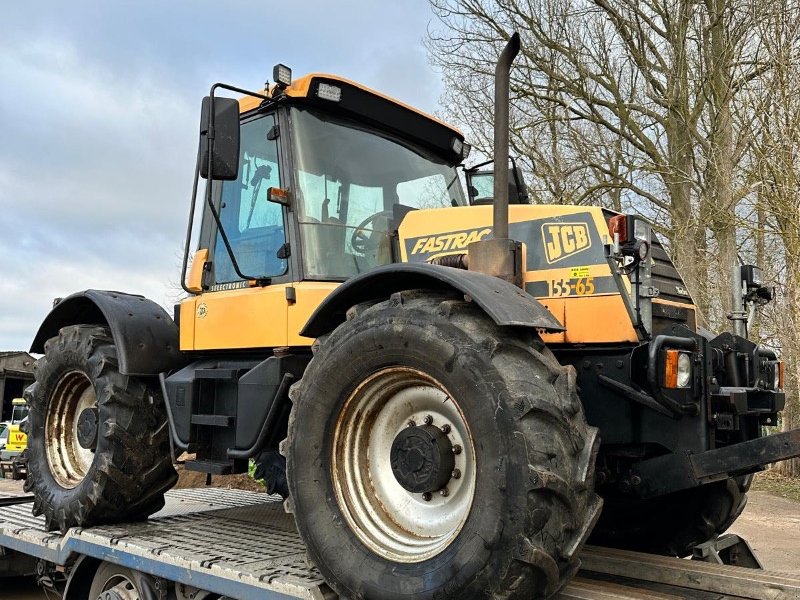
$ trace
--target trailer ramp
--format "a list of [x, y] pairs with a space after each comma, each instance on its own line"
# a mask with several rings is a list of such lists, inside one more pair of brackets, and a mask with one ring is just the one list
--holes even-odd
[[[337, 597], [325, 584], [317, 570], [307, 564], [305, 549], [296, 531], [292, 517], [284, 512], [280, 498], [247, 491], [212, 488], [169, 491], [165, 508], [146, 522], [72, 529], [66, 534], [44, 531], [42, 518], [32, 517], [30, 502], [0, 508], [0, 546], [64, 566], [82, 554], [239, 600], [281, 600], [287, 598], [303, 598], [311, 600], [333, 600]], [[579, 575], [559, 594], [559, 600], [674, 600], [678, 599], [713, 600], [721, 598], [760, 600], [800, 600], [800, 579], [776, 573], [669, 558], [588, 546], [582, 554], [583, 567]]]

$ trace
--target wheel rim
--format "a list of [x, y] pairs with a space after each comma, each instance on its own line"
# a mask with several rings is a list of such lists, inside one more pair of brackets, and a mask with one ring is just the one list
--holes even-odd
[[58, 484], [67, 489], [75, 488], [86, 476], [96, 454], [90, 449], [85, 448], [80, 444], [78, 427], [80, 414], [85, 410], [95, 408], [97, 404], [94, 389], [88, 377], [82, 372], [74, 371], [64, 375], [57, 384], [50, 400], [45, 427], [46, 454], [51, 473]]
[[103, 585], [96, 600], [140, 600], [141, 596], [134, 583], [126, 576], [122, 574], [115, 574], [108, 579]]
[[[396, 562], [413, 563], [429, 559], [445, 550], [457, 536], [466, 521], [474, 501], [476, 474], [474, 443], [467, 423], [458, 404], [439, 382], [419, 370], [403, 367], [390, 367], [377, 372], [360, 384], [345, 401], [334, 431], [332, 465], [332, 478], [337, 500], [350, 527], [363, 543], [376, 553]], [[447, 439], [455, 455], [455, 468], [445, 487], [428, 494], [413, 493], [402, 486], [395, 475], [391, 462], [392, 443], [410, 423], [445, 427]]]

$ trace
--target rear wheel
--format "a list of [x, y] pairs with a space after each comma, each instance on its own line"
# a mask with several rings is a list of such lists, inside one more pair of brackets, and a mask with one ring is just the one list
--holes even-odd
[[694, 546], [710, 540], [725, 532], [741, 514], [745, 507], [752, 476], [743, 476], [712, 483], [638, 503], [607, 500], [603, 513], [592, 537], [592, 543], [631, 550], [682, 557], [690, 555]]
[[555, 593], [578, 568], [577, 554], [601, 509], [593, 488], [594, 459], [597, 447], [596, 429], [587, 426], [576, 391], [574, 368], [560, 366], [534, 332], [500, 328], [470, 301], [419, 291], [396, 294], [383, 303], [359, 305], [349, 311], [348, 320], [319, 343], [313, 360], [291, 394], [294, 403], [285, 444], [290, 497], [287, 501], [312, 560], [339, 596], [351, 598], [545, 598]]
[[64, 328], [45, 344], [45, 356], [36, 363], [35, 372], [36, 382], [25, 392], [30, 408], [27, 422], [28, 436], [28, 475], [24, 489], [34, 494], [33, 514], [44, 514], [48, 530], [91, 525], [146, 517], [164, 507], [163, 493], [178, 480], [170, 456], [167, 420], [163, 400], [156, 386], [142, 379], [121, 375], [118, 371], [116, 350], [109, 329], [100, 326], [78, 325]]

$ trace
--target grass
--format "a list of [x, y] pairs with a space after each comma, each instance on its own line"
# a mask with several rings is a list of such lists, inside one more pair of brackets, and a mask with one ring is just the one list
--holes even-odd
[[800, 479], [784, 477], [774, 472], [768, 470], [756, 475], [751, 489], [755, 491], [761, 491], [769, 493], [776, 496], [800, 502]]

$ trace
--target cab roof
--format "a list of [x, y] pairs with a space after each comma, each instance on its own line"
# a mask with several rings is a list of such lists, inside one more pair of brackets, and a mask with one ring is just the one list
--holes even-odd
[[[368, 87], [340, 76], [322, 73], [311, 73], [293, 80], [290, 86], [282, 89], [274, 85], [261, 93], [277, 100], [284, 99], [294, 104], [317, 106], [335, 113], [341, 113], [359, 122], [367, 122], [407, 137], [451, 159], [462, 159], [461, 153], [454, 150], [461, 147], [456, 138], [462, 145], [465, 137], [459, 130], [435, 117]], [[258, 108], [263, 103], [261, 98], [245, 96], [239, 100], [240, 112], [245, 113]], [[341, 90], [340, 100], [332, 101], [319, 94], [320, 84], [334, 86]]]

